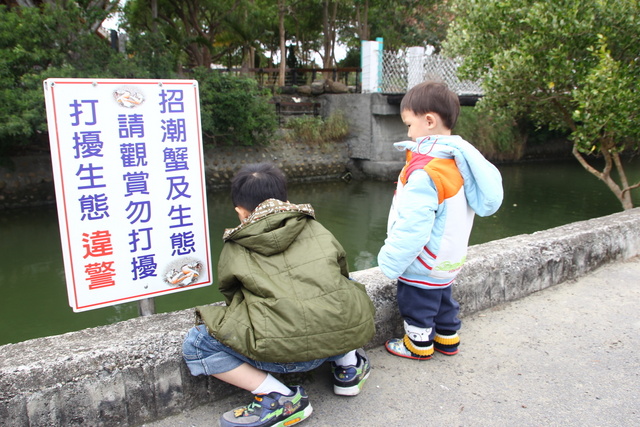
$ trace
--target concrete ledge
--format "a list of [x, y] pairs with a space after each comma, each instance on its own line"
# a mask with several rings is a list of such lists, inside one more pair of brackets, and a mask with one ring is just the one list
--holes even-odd
[[367, 178], [378, 180], [387, 180], [392, 182], [396, 180], [406, 161], [390, 161], [384, 162], [380, 161], [358, 160], [354, 162], [357, 166]]
[[[634, 257], [640, 254], [640, 207], [627, 211], [595, 219], [575, 223], [527, 235], [520, 235], [469, 247], [468, 260], [456, 280], [454, 295], [460, 304], [462, 317], [530, 294], [560, 283], [578, 278], [605, 264]], [[388, 279], [376, 268], [351, 273], [353, 278], [365, 284], [376, 308], [376, 334], [369, 345], [374, 346], [383, 344], [389, 337], [403, 333], [402, 322], [396, 307], [396, 295], [395, 282]]]
[[[181, 359], [182, 337], [193, 322], [192, 309], [177, 312], [138, 318], [108, 326], [88, 329], [58, 336], [36, 339], [0, 347], [0, 424], [13, 426], [134, 425], [162, 418], [205, 403], [214, 404], [217, 399], [237, 390], [214, 379], [191, 376]], [[464, 316], [509, 301], [514, 300], [553, 285], [578, 278], [607, 263], [640, 255], [640, 207], [632, 210], [527, 235], [516, 236], [471, 247], [468, 261], [460, 275], [454, 288]], [[395, 303], [395, 287], [393, 282], [382, 275], [377, 268], [352, 273], [355, 279], [365, 283], [377, 309], [376, 319], [377, 333], [369, 345], [377, 346], [401, 331], [401, 322]]]

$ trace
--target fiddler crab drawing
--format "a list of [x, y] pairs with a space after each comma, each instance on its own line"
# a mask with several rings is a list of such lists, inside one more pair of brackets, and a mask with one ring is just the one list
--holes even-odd
[[165, 281], [169, 284], [173, 286], [178, 286], [180, 287], [189, 285], [193, 283], [198, 279], [202, 265], [199, 261], [182, 265], [179, 271], [175, 269], [170, 270], [165, 276]]
[[113, 95], [117, 103], [124, 107], [128, 108], [132, 108], [137, 106], [143, 103], [145, 99], [143, 94], [133, 91], [127, 88], [121, 88], [123, 89], [118, 89], [113, 92]]

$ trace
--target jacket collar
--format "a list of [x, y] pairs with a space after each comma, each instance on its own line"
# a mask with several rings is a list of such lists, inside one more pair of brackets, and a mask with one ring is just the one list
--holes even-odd
[[225, 230], [223, 236], [223, 240], [228, 240], [231, 236], [249, 225], [257, 222], [275, 213], [284, 212], [298, 212], [309, 216], [315, 219], [315, 212], [313, 208], [310, 204], [293, 204], [288, 202], [284, 202], [277, 199], [268, 199], [256, 207], [256, 208], [241, 224], [234, 228]]

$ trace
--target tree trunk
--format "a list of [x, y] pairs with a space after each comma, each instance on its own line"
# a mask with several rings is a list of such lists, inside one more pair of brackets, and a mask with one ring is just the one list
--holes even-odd
[[151, 4], [152, 24], [152, 32], [155, 33], [157, 32], [157, 28], [158, 10], [158, 4], [157, 0], [151, 0]]
[[[619, 158], [619, 154], [615, 152], [610, 151], [603, 147], [601, 150], [605, 161], [605, 168], [601, 171], [596, 169], [588, 163], [584, 157], [578, 150], [575, 143], [572, 150], [573, 155], [584, 168], [593, 175], [606, 184], [620, 202], [624, 211], [633, 208], [633, 202], [631, 196], [630, 190], [639, 187], [640, 183], [629, 187], [627, 183], [627, 178]], [[623, 184], [623, 188], [620, 187], [611, 176], [611, 169], [615, 166]]]
[[365, 0], [362, 6], [356, 5], [355, 25], [358, 36], [361, 41], [370, 40], [368, 19], [369, 1]]
[[278, 0], [278, 8], [279, 28], [280, 50], [280, 60], [278, 80], [278, 84], [281, 88], [285, 86], [286, 60], [285, 62], [286, 54], [286, 36], [284, 22], [286, 7], [285, 0]]
[[[323, 68], [333, 68], [335, 64], [334, 45], [335, 47], [335, 25], [337, 10], [337, 3], [330, 0], [324, 0], [323, 3]], [[331, 75], [326, 71], [324, 77], [327, 78]]]

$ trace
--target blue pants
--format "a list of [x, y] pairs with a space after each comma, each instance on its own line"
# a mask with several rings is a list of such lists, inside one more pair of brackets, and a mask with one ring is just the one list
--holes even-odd
[[397, 286], [397, 300], [400, 313], [404, 320], [410, 325], [426, 329], [431, 329], [430, 341], [435, 336], [435, 329], [450, 331], [458, 331], [461, 326], [461, 322], [458, 317], [460, 307], [458, 303], [452, 296], [452, 286], [441, 288], [426, 289], [413, 286], [398, 281]]
[[318, 367], [323, 363], [329, 361], [334, 361], [345, 355], [342, 354], [323, 359], [317, 359], [305, 362], [287, 363], [276, 363], [255, 361], [239, 353], [219, 342], [208, 333], [206, 326], [200, 325], [190, 329], [183, 343], [183, 357], [192, 375], [212, 375], [227, 372], [245, 363], [249, 364], [265, 372], [281, 373], [304, 372], [312, 370]]

